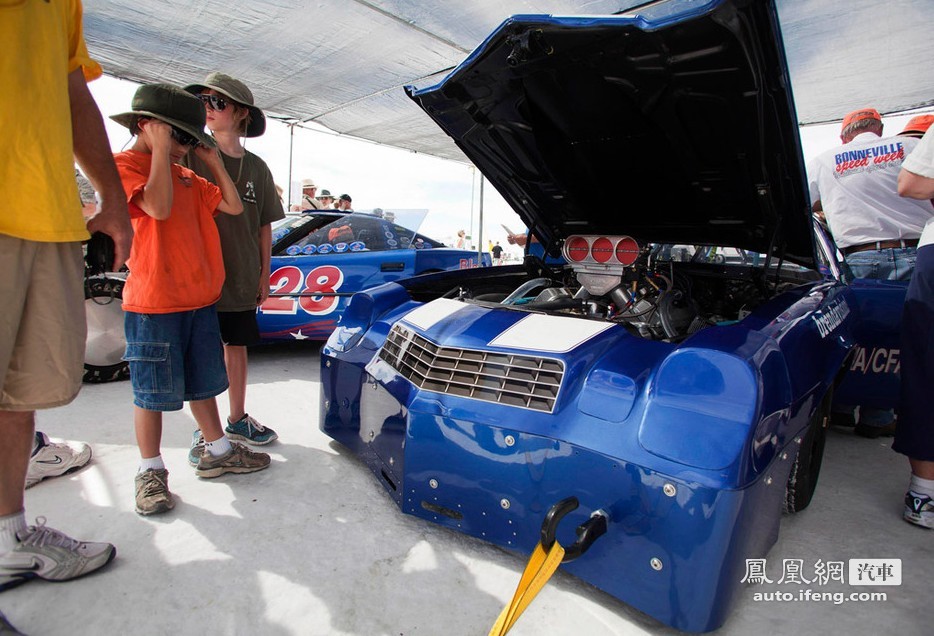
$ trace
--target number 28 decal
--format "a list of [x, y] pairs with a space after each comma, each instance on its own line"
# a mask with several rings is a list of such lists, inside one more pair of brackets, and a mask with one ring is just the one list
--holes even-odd
[[260, 307], [261, 312], [271, 314], [296, 314], [300, 305], [303, 311], [312, 315], [323, 315], [332, 312], [340, 301], [338, 296], [313, 295], [317, 294], [334, 293], [343, 284], [343, 272], [335, 266], [325, 265], [314, 268], [305, 276], [297, 266], [284, 266], [271, 273], [269, 281], [271, 294], [295, 294], [301, 296], [291, 297], [269, 297]]

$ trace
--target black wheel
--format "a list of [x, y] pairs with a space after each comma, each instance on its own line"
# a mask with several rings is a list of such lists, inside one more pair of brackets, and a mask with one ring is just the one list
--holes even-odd
[[98, 383], [125, 380], [129, 378], [129, 364], [121, 359], [125, 350], [124, 324], [122, 306], [122, 292], [125, 281], [119, 278], [96, 277], [85, 280], [85, 305], [87, 324], [87, 338], [83, 382]]
[[784, 511], [788, 513], [797, 513], [806, 508], [810, 503], [816, 488], [820, 471], [826, 439], [826, 431], [829, 424], [832, 392], [828, 392], [816, 410], [804, 432], [787, 482], [784, 503]]

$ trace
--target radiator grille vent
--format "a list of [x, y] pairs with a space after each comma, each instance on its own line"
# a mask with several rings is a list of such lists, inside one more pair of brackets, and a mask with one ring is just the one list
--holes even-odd
[[391, 331], [378, 356], [419, 388], [449, 395], [455, 395], [545, 412], [553, 412], [564, 373], [564, 363], [557, 359], [446, 347], [441, 347], [421, 336], [396, 324]]

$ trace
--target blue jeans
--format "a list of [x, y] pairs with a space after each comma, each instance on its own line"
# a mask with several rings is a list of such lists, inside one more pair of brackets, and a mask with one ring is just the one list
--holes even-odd
[[853, 274], [857, 278], [865, 278], [891, 280], [909, 280], [914, 269], [917, 256], [917, 248], [912, 246], [904, 248], [860, 251], [847, 255], [845, 259]]
[[[855, 277], [890, 280], [910, 280], [917, 258], [917, 247], [907, 247], [905, 248], [890, 248], [879, 250], [869, 250], [853, 253], [844, 257]], [[890, 424], [895, 416], [893, 409], [882, 409], [860, 406], [859, 423], [869, 426], [880, 427]], [[854, 407], [841, 405], [836, 405], [832, 411], [840, 413], [853, 413]]]
[[204, 400], [216, 396], [227, 389], [228, 382], [216, 310], [214, 305], [196, 310], [163, 314], [143, 314], [125, 311], [125, 332], [127, 343], [124, 359], [128, 361], [135, 404], [141, 408], [153, 411], [181, 410], [184, 401]]

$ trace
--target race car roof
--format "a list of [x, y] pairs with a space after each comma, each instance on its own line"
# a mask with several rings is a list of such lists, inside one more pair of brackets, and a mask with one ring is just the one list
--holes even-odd
[[[202, 80], [208, 72], [219, 69], [244, 81], [253, 91], [257, 105], [270, 115], [292, 121], [315, 122], [340, 133], [464, 162], [464, 154], [404, 95], [403, 85], [431, 86], [456, 66], [504, 19], [515, 13], [576, 14], [614, 14], [644, 3], [636, 0], [418, 0], [317, 0], [311, 4], [274, 0], [202, 0], [198, 2], [140, 2], [136, 0], [84, 0], [85, 34], [90, 52], [110, 75], [139, 82], [170, 82], [183, 85]], [[800, 122], [807, 124], [841, 119], [850, 110], [872, 105], [885, 114], [934, 103], [934, 65], [924, 63], [929, 57], [929, 0], [901, 0], [897, 3], [881, 3], [876, 0], [780, 0], [779, 8]]]
[[448, 133], [546, 245], [574, 234], [629, 234], [641, 242], [724, 245], [773, 254], [813, 267], [814, 251], [803, 161], [775, 11], [770, 0], [666, 0], [632, 14], [612, 17], [558, 18], [547, 16], [515, 16], [505, 22], [461, 65], [437, 86], [410, 92], [414, 100]]

